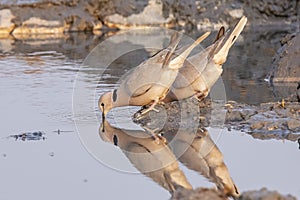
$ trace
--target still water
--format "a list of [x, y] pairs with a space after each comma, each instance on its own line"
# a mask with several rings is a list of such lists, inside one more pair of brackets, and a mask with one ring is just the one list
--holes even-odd
[[[121, 34], [105, 52], [111, 53], [100, 63], [89, 62], [94, 58], [84, 60], [96, 45], [104, 39], [98, 36], [75, 34], [55, 39], [0, 40], [0, 111], [0, 175], [1, 199], [84, 199], [168, 199], [170, 196], [168, 192], [136, 170], [118, 148], [99, 137], [99, 129], [101, 122], [96, 100], [104, 92], [114, 87], [119, 79], [135, 65], [150, 56], [151, 52], [144, 50], [142, 43], [149, 41], [154, 49], [154, 42], [138, 34], [132, 35]], [[241, 191], [257, 189], [264, 187], [285, 194], [289, 193], [300, 198], [299, 175], [298, 170], [300, 161], [298, 145], [294, 142], [275, 140], [259, 140], [240, 132], [209, 128], [209, 132], [223, 155], [225, 162], [234, 181]], [[272, 30], [254, 32], [246, 31], [230, 52], [228, 60], [224, 66], [224, 73], [222, 77], [226, 89], [227, 99], [253, 104], [281, 99], [282, 95], [263, 81], [269, 69], [275, 51], [279, 46], [279, 40], [272, 39], [284, 35], [284, 33]], [[141, 129], [131, 122], [130, 116], [136, 109], [121, 108], [110, 114], [109, 120], [112, 124], [122, 128]], [[214, 187], [204, 177], [180, 164], [179, 164], [191, 184], [195, 187]], [[45, 139], [33, 141], [22, 141], [8, 136], [35, 131], [44, 131]], [[106, 63], [121, 50], [120, 43], [133, 45], [137, 50], [119, 58], [106, 69]], [[154, 38], [165, 37], [164, 32]], [[201, 34], [191, 33], [192, 38]], [[120, 170], [120, 162], [126, 167]], [[95, 56], [104, 56], [99, 53]]]

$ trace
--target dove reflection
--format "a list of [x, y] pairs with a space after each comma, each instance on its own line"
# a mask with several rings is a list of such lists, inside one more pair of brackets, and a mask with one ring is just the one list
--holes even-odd
[[164, 130], [164, 137], [156, 135], [154, 136], [150, 131], [126, 130], [112, 127], [105, 119], [99, 130], [99, 134], [102, 140], [109, 142], [120, 148], [134, 166], [141, 172], [163, 187], [171, 193], [180, 187], [188, 189], [192, 189], [191, 185], [188, 181], [184, 173], [179, 169], [178, 160], [190, 169], [201, 173], [201, 174], [212, 182], [216, 184], [217, 188], [227, 196], [238, 197], [239, 193], [238, 190], [230, 176], [229, 172], [223, 160], [223, 155], [211, 138], [207, 130], [198, 128], [195, 134], [191, 134], [191, 130], [174, 132], [175, 131]]
[[212, 182], [216, 184], [217, 188], [221, 191], [227, 196], [231, 196], [235, 198], [240, 195], [238, 190], [232, 179], [226, 166], [223, 159], [223, 155], [214, 142], [210, 136], [207, 130], [203, 128], [198, 128], [195, 134], [191, 134], [191, 130], [178, 131], [175, 136], [174, 131], [170, 131], [165, 128], [164, 131], [164, 135], [169, 143], [169, 145], [173, 151], [178, 160], [190, 169], [198, 172]]
[[149, 131], [126, 130], [113, 127], [105, 120], [104, 121], [100, 128], [99, 133], [102, 140], [112, 143], [120, 148], [127, 157], [132, 164], [141, 172], [152, 179], [161, 186], [167, 190], [172, 193], [173, 192], [180, 187], [188, 189], [192, 189], [191, 184], [187, 180], [183, 172], [179, 168], [176, 158], [166, 143], [165, 139], [158, 136], [153, 136]]

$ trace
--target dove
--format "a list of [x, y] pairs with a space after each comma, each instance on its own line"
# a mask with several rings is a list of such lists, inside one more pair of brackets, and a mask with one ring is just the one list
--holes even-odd
[[171, 193], [180, 187], [187, 189], [192, 189], [191, 185], [186, 178], [184, 174], [180, 169], [177, 161], [174, 155], [168, 146], [163, 139], [158, 143], [150, 137], [152, 134], [142, 130], [128, 130], [118, 128], [111, 126], [105, 119], [99, 129], [99, 134], [101, 139], [106, 142], [109, 142], [120, 148], [122, 151], [133, 165], [136, 168], [141, 172], [150, 178]]
[[221, 28], [216, 39], [214, 43], [203, 50], [197, 54], [189, 57], [185, 62], [183, 67], [179, 69], [179, 72], [167, 95], [164, 99], [163, 102], [167, 103], [173, 101], [185, 99], [194, 96], [201, 100], [207, 96], [211, 88], [219, 78], [223, 71], [222, 66], [226, 61], [228, 54], [229, 50], [232, 46], [242, 31], [247, 22], [247, 19], [244, 15], [237, 24], [232, 31], [229, 31], [224, 34], [224, 27]]
[[225, 165], [222, 152], [220, 151], [210, 136], [207, 130], [199, 127], [194, 134], [193, 131], [195, 130], [178, 130], [176, 135], [174, 133], [174, 129], [169, 130], [165, 129], [163, 134], [174, 153], [174, 154], [179, 160], [182, 163], [190, 169], [198, 172], [215, 184], [219, 190], [223, 192], [226, 196], [230, 196], [236, 198], [240, 196], [240, 193], [231, 177], [227, 167]]
[[175, 55], [175, 51], [179, 43], [181, 38], [179, 34], [175, 33], [171, 38], [169, 46], [167, 48], [163, 49], [153, 56], [139, 65], [129, 74], [122, 80], [118, 88], [104, 94], [99, 98], [98, 105], [102, 112], [102, 116], [105, 117], [106, 115], [112, 108], [124, 106], [144, 106], [149, 105], [151, 106], [141, 112], [141, 116], [154, 109], [154, 106], [164, 98], [175, 79], [178, 73], [178, 69], [182, 67], [185, 60], [194, 48], [210, 34], [210, 32], [206, 32], [191, 45], [186, 48], [182, 53]]

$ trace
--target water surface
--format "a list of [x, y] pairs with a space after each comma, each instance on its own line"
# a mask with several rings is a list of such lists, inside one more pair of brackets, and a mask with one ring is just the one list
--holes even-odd
[[[55, 40], [25, 41], [1, 40], [0, 71], [0, 118], [1, 122], [0, 135], [0, 175], [1, 199], [60, 199], [64, 198], [73, 199], [142, 199], [168, 199], [170, 194], [142, 174], [122, 173], [98, 162], [93, 157], [104, 156], [114, 162], [116, 156], [127, 161], [118, 148], [101, 140], [98, 134], [100, 123], [100, 113], [97, 108], [96, 100], [102, 93], [114, 87], [121, 76], [131, 69], [133, 65], [147, 58], [152, 53], [138, 46], [141, 49], [118, 59], [106, 70], [102, 62], [97, 66], [87, 66], [80, 70], [80, 65], [88, 54], [102, 39], [95, 36], [74, 34]], [[212, 135], [223, 154], [231, 175], [241, 191], [265, 187], [285, 194], [290, 193], [300, 198], [299, 176], [297, 172], [299, 162], [299, 150], [297, 144], [289, 141], [269, 140], [257, 140], [246, 134], [238, 132], [229, 132], [217, 129], [210, 129]], [[270, 41], [273, 36], [280, 37], [283, 33], [279, 31], [255, 31], [256, 40], [253, 40], [253, 32], [248, 31], [243, 34], [243, 38], [234, 46], [224, 67], [223, 81], [227, 90], [227, 99], [253, 104], [276, 100], [280, 98], [274, 94], [273, 88], [263, 81], [269, 70], [272, 57], [279, 45], [278, 40]], [[85, 94], [93, 94], [79, 103], [87, 102], [90, 106], [86, 110], [83, 104], [80, 111], [73, 114], [73, 87], [75, 82], [81, 86]], [[109, 119], [114, 124], [125, 127], [136, 128], [130, 121], [130, 114], [135, 111], [122, 108], [113, 113]], [[46, 139], [35, 141], [22, 141], [7, 137], [12, 134], [18, 134], [31, 131], [44, 131]], [[187, 169], [181, 165], [181, 167], [194, 187], [212, 187], [213, 185], [200, 175]], [[92, 142], [92, 146], [87, 148], [82, 145], [82, 135]], [[79, 127], [86, 131], [78, 136], [74, 120], [80, 122]], [[137, 172], [128, 161], [128, 169]], [[58, 129], [62, 130], [61, 134], [55, 133]], [[103, 73], [102, 79], [97, 75]], [[92, 157], [86, 150], [92, 152]]]

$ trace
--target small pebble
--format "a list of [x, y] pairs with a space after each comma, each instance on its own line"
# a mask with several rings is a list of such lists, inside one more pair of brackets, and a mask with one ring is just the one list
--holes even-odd
[[55, 155], [54, 152], [50, 152], [49, 155], [49, 156], [53, 157]]
[[5, 158], [6, 156], [7, 158], [7, 154], [4, 153], [4, 154], [1, 155]]

